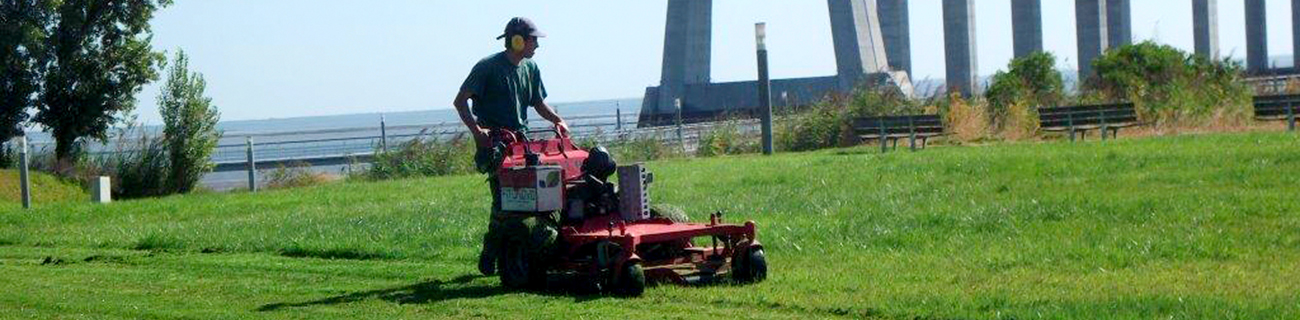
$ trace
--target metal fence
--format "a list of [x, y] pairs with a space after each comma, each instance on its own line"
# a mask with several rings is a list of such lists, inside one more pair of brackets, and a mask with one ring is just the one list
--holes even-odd
[[[385, 126], [382, 121], [376, 126], [370, 127], [307, 131], [293, 131], [251, 134], [225, 137], [227, 141], [244, 137], [253, 141], [252, 146], [255, 150], [256, 159], [250, 159], [257, 164], [271, 164], [291, 162], [315, 163], [337, 163], [345, 159], [364, 162], [380, 148], [393, 148], [415, 139], [433, 139], [442, 141], [467, 138], [467, 131], [462, 123], [440, 123], [428, 125], [400, 126]], [[570, 125], [571, 136], [578, 141], [612, 144], [637, 139], [654, 139], [669, 145], [680, 145], [685, 152], [695, 151], [697, 140], [722, 122], [708, 122], [646, 128], [635, 128], [637, 114], [622, 115], [605, 115], [570, 117], [565, 120]], [[212, 157], [218, 171], [242, 170], [250, 160], [247, 156], [248, 143], [227, 142], [218, 145]], [[741, 134], [757, 136], [759, 128], [757, 119], [725, 121], [735, 125]], [[529, 131], [535, 133], [548, 132], [554, 129], [548, 127], [532, 126]]]

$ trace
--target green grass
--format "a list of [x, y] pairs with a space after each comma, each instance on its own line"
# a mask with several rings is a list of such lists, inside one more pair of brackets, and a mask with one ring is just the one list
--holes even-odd
[[[53, 176], [38, 172], [31, 171], [29, 176], [32, 190], [32, 202], [34, 206], [53, 203], [72, 201], [89, 201], [90, 199], [86, 192], [74, 182], [63, 181]], [[6, 169], [0, 171], [0, 210], [9, 210], [21, 207], [20, 173], [16, 170]]]
[[1300, 318], [1300, 161], [1300, 135], [1253, 133], [1187, 136], [1078, 143], [1007, 144], [982, 147], [952, 147], [880, 154], [871, 146], [809, 153], [671, 160], [648, 164], [657, 177], [652, 200], [680, 206], [696, 219], [721, 209], [730, 221], [757, 220], [771, 269], [769, 280], [755, 285], [655, 286], [636, 299], [504, 291], [494, 278], [476, 277], [473, 264], [486, 223], [488, 188], [480, 175], [332, 185], [257, 193], [204, 194], [110, 204], [62, 203], [0, 213], [0, 280], [8, 290], [0, 298], [0, 317], [27, 318], [356, 318], [462, 318], [466, 317], [589, 318], [1070, 318]]

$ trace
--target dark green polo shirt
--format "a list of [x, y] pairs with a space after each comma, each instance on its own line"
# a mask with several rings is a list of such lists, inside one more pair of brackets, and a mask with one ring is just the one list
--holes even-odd
[[524, 58], [518, 66], [511, 63], [506, 53], [502, 52], [486, 57], [477, 63], [461, 87], [461, 91], [473, 93], [472, 113], [481, 127], [518, 130], [526, 127], [528, 108], [543, 101], [547, 95], [536, 63], [530, 59]]

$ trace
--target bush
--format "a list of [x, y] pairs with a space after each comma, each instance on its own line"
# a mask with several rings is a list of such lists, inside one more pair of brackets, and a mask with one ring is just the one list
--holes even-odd
[[844, 126], [843, 120], [847, 113], [842, 98], [833, 97], [817, 103], [798, 113], [792, 115], [780, 125], [778, 130], [774, 133], [775, 144], [777, 148], [784, 151], [808, 151], [837, 146], [841, 145]]
[[135, 126], [131, 125], [119, 132], [118, 136], [122, 139], [116, 151], [89, 158], [88, 161], [80, 161], [74, 174], [87, 184], [97, 176], [106, 175], [112, 178], [112, 197], [125, 199], [162, 196], [171, 193], [166, 184], [166, 176], [169, 166], [165, 142], [141, 130], [135, 130]]
[[445, 141], [434, 139], [413, 139], [400, 144], [396, 150], [386, 151], [377, 149], [373, 160], [365, 176], [371, 179], [388, 179], [427, 176], [437, 176], [472, 173], [476, 172], [473, 160], [476, 148], [472, 140], [462, 134]]
[[913, 114], [922, 113], [922, 108], [893, 87], [868, 86], [857, 89], [851, 96], [832, 96], [790, 117], [775, 134], [775, 143], [779, 149], [789, 151], [806, 151], [827, 148], [848, 146], [858, 142], [853, 126], [854, 119], [862, 117]]
[[1037, 108], [1045, 106], [1058, 106], [1064, 100], [1064, 88], [1062, 74], [1055, 69], [1056, 57], [1049, 52], [1036, 52], [1011, 61], [1007, 71], [995, 73], [985, 96], [988, 102], [988, 114], [992, 127], [1013, 139], [1034, 134], [1037, 129]]
[[264, 170], [262, 174], [266, 179], [265, 185], [267, 189], [280, 189], [313, 186], [323, 184], [336, 179], [328, 174], [314, 172], [310, 170], [311, 165], [303, 162], [295, 162], [287, 165], [281, 164], [276, 169]]
[[168, 191], [174, 193], [187, 193], [194, 189], [203, 175], [214, 167], [210, 159], [221, 135], [216, 129], [219, 113], [210, 98], [204, 96], [206, 82], [201, 74], [188, 72], [188, 59], [184, 52], [180, 51], [171, 65], [167, 81], [158, 98], [160, 110], [164, 124], [164, 138], [170, 163], [166, 178]]
[[863, 87], [855, 91], [848, 103], [849, 119], [840, 119], [850, 126], [853, 119], [863, 117], [918, 114], [923, 112], [919, 105], [910, 100], [900, 91], [891, 87]]
[[1242, 81], [1242, 65], [1228, 59], [1214, 61], [1199, 55], [1192, 55], [1167, 45], [1161, 45], [1150, 41], [1137, 44], [1124, 46], [1108, 51], [1092, 63], [1097, 76], [1086, 83], [1088, 90], [1097, 92], [1111, 99], [1133, 101], [1141, 120], [1169, 125], [1196, 125], [1219, 119], [1242, 121], [1250, 116], [1249, 104], [1250, 90]]
[[748, 137], [741, 133], [739, 125], [737, 121], [732, 120], [717, 123], [712, 129], [706, 132], [702, 133], [699, 139], [696, 151], [696, 155], [702, 157], [708, 157], [720, 155], [726, 155], [758, 152], [761, 148], [761, 142], [756, 140], [752, 137]]
[[945, 125], [952, 134], [960, 141], [976, 141], [987, 137], [988, 129], [989, 125], [986, 110], [989, 108], [980, 105], [978, 101], [973, 101], [962, 98], [959, 93], [952, 93], [942, 106]]

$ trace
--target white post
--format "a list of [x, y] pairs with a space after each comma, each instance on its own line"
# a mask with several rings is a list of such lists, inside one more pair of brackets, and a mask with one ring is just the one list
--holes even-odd
[[28, 143], [25, 135], [20, 138], [20, 164], [19, 164], [21, 192], [21, 201], [24, 209], [29, 209], [31, 206], [31, 196], [29, 176], [29, 166]]
[[100, 176], [95, 181], [93, 187], [92, 202], [104, 204], [111, 203], [111, 182], [109, 177], [105, 176]]

